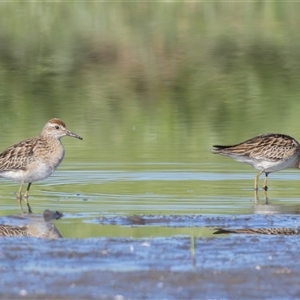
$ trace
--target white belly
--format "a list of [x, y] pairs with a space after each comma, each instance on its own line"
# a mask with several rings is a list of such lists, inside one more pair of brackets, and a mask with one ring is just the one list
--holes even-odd
[[237, 161], [243, 162], [249, 164], [254, 168], [258, 170], [263, 170], [268, 173], [279, 171], [288, 168], [295, 168], [296, 163], [298, 158], [298, 154], [296, 154], [291, 157], [290, 158], [283, 161], [277, 160], [279, 161], [268, 161], [261, 159], [257, 159], [240, 156], [234, 155], [228, 155]]
[[45, 179], [51, 175], [55, 170], [56, 168], [54, 169], [43, 163], [39, 163], [39, 164], [35, 166], [29, 166], [31, 167], [27, 170], [19, 170], [5, 171], [0, 173], [0, 176], [4, 178], [10, 179], [21, 183], [28, 183], [38, 181]]

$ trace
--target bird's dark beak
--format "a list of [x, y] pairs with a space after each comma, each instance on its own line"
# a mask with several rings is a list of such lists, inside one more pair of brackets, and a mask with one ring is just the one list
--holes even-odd
[[83, 140], [83, 138], [72, 132], [68, 130], [66, 130], [66, 135], [72, 137], [76, 138], [80, 140]]

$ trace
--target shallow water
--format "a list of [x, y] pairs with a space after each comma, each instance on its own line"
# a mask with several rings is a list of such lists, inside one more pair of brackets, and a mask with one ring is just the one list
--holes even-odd
[[[126, 237], [171, 236], [175, 234], [189, 234], [189, 227], [193, 227], [193, 221], [187, 219], [181, 228], [167, 228], [145, 227], [134, 229], [111, 224], [99, 227], [99, 220], [112, 217], [116, 218], [137, 215], [167, 215], [182, 215], [191, 216], [195, 215], [242, 214], [261, 214], [272, 213], [299, 214], [299, 196], [300, 191], [297, 184], [300, 179], [300, 173], [293, 171], [279, 172], [271, 175], [269, 181], [268, 202], [266, 202], [263, 191], [259, 191], [259, 201], [255, 201], [252, 185], [256, 172], [246, 166], [249, 172], [234, 170], [237, 165], [233, 162], [218, 169], [215, 164], [154, 164], [108, 164], [80, 165], [72, 164], [72, 170], [59, 170], [46, 180], [32, 185], [29, 200], [34, 213], [41, 213], [46, 209], [64, 212], [64, 218], [57, 223], [58, 228], [62, 233], [64, 237], [75, 238], [81, 238], [105, 236], [110, 237]], [[0, 197], [1, 211], [2, 216], [14, 214], [19, 212], [15, 195], [18, 185], [12, 182], [1, 179], [2, 193]], [[233, 170], [229, 173], [225, 173], [227, 169]]]
[[[267, 204], [263, 190], [258, 191], [259, 201], [255, 201], [253, 187], [255, 172], [251, 167], [212, 155], [207, 151], [207, 162], [198, 163], [95, 163], [73, 162], [67, 156], [60, 167], [50, 178], [32, 185], [29, 200], [34, 213], [41, 214], [46, 208], [64, 213], [63, 218], [53, 222], [64, 238], [57, 240], [32, 238], [0, 238], [0, 297], [8, 299], [22, 298], [27, 299], [148, 299], [159, 298], [170, 299], [229, 298], [233, 299], [266, 298], [277, 298], [294, 299], [300, 296], [298, 256], [299, 236], [272, 236], [237, 234], [214, 235], [215, 228], [299, 228], [300, 184], [300, 171], [287, 170], [270, 175]], [[1, 193], [0, 197], [1, 213], [0, 223], [11, 223], [8, 215], [19, 214], [16, 198], [18, 184], [0, 178]]]
[[[279, 172], [270, 176], [267, 204], [263, 191], [259, 191], [260, 201], [255, 201], [253, 187], [255, 171], [233, 162], [226, 164], [155, 163], [93, 164], [66, 164], [45, 181], [33, 184], [29, 200], [34, 213], [41, 214], [46, 208], [64, 213], [63, 218], [53, 222], [64, 238], [57, 240], [31, 238], [1, 238], [0, 253], [1, 292], [0, 296], [13, 299], [20, 297], [27, 299], [80, 299], [85, 298], [100, 299], [164, 298], [169, 299], [188, 298], [192, 299], [205, 298], [268, 298], [272, 297], [297, 298], [300, 293], [298, 282], [299, 268], [297, 261], [299, 236], [227, 235], [214, 235], [215, 228], [299, 228], [299, 193], [298, 182], [300, 174], [294, 171]], [[1, 180], [2, 193], [0, 199], [2, 209], [0, 223], [10, 223], [7, 215], [19, 213], [15, 193], [18, 186], [13, 182]]]

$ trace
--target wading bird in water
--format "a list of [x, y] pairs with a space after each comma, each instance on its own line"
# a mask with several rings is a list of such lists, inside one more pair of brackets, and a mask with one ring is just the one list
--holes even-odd
[[21, 193], [23, 184], [28, 183], [27, 189], [24, 195], [24, 199], [27, 205], [29, 214], [32, 211], [28, 201], [28, 195], [30, 187], [33, 182], [39, 181], [47, 178], [54, 172], [63, 159], [65, 151], [60, 139], [65, 136], [75, 137], [76, 138], [82, 140], [82, 138], [74, 133], [66, 129], [65, 123], [59, 119], [55, 118], [48, 121], [45, 125], [40, 135], [17, 143], [9, 147], [0, 154], [0, 177], [2, 177], [13, 180], [21, 184], [17, 194], [18, 202], [22, 212], [23, 212], [21, 201], [22, 197]]
[[274, 134], [265, 134], [259, 135], [238, 144], [226, 146], [218, 145], [214, 145], [212, 151], [213, 153], [228, 156], [234, 159], [234, 160], [248, 164], [259, 171], [255, 178], [254, 185], [254, 189], [258, 191], [258, 181], [261, 174], [265, 172], [265, 178], [263, 186], [264, 191], [268, 191], [267, 182], [269, 173], [275, 172], [289, 168], [295, 168], [299, 169], [300, 159], [300, 144], [295, 139], [290, 136], [282, 134]]

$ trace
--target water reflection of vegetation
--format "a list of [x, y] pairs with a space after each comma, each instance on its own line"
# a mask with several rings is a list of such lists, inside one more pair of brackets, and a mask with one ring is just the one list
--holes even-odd
[[76, 238], [99, 237], [113, 237], [134, 238], [157, 237], [182, 236], [189, 236], [192, 229], [194, 233], [195, 232], [199, 232], [201, 229], [201, 236], [196, 235], [196, 238], [203, 237], [213, 237], [213, 230], [210, 228], [184, 228], [153, 226], [131, 226], [125, 227], [113, 225], [106, 225], [102, 226], [98, 224], [85, 223], [83, 227], [82, 220], [72, 221], [72, 226], [70, 226], [70, 223], [56, 222], [57, 227], [65, 238]]
[[72, 120], [72, 129], [86, 137], [88, 143], [83, 152], [69, 153], [82, 161], [94, 161], [101, 157], [101, 161], [193, 161], [206, 158], [207, 150], [213, 139], [220, 143], [237, 141], [265, 131], [279, 131], [297, 135], [299, 82], [300, 71], [299, 48], [299, 7], [292, 3], [217, 3], [61, 3], [4, 3], [0, 12], [0, 64], [1, 68], [0, 101], [3, 108], [0, 112], [2, 130], [12, 134], [11, 121], [20, 129], [18, 135], [24, 137], [24, 131], [36, 133], [37, 127], [51, 116], [67, 116], [67, 123]]

